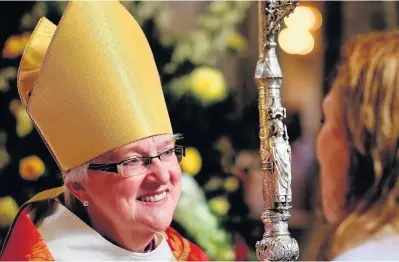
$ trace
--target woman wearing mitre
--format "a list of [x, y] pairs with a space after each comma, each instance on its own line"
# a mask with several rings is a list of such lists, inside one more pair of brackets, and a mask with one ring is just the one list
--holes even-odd
[[164, 260], [207, 260], [206, 256], [197, 246], [185, 239], [170, 226], [181, 191], [181, 172], [179, 164], [185, 153], [184, 147], [176, 144], [178, 137], [173, 134], [162, 90], [159, 76], [150, 46], [140, 26], [125, 8], [117, 1], [108, 2], [73, 1], [68, 5], [57, 27], [44, 17], [39, 22], [33, 33], [22, 58], [18, 75], [18, 88], [21, 100], [33, 122], [63, 174], [64, 186], [41, 192], [22, 206], [8, 234], [0, 256], [0, 260]]

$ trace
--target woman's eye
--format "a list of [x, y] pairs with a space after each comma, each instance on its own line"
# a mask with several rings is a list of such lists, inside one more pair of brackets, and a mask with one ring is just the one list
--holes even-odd
[[173, 154], [174, 150], [175, 149], [170, 149], [166, 151], [162, 154], [165, 156], [171, 156]]
[[131, 166], [139, 164], [141, 162], [139, 158], [135, 158], [131, 159], [125, 162], [125, 165]]

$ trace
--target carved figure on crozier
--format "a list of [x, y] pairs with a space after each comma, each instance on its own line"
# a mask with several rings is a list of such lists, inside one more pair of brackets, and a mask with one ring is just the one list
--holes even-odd
[[274, 201], [278, 204], [277, 209], [281, 208], [284, 209], [289, 207], [287, 203], [291, 201], [292, 197], [291, 186], [291, 148], [289, 144], [287, 131], [285, 126], [282, 122], [280, 118], [272, 120], [271, 130], [273, 135], [270, 139], [270, 144], [271, 160], [273, 164], [273, 175], [275, 186], [274, 185], [275, 190], [274, 194], [275, 198]]
[[267, 110], [267, 112], [268, 120], [277, 119], [281, 120], [285, 118], [286, 118], [286, 109], [283, 107], [282, 106], [278, 99], [277, 99], [274, 97], [271, 98], [271, 103]]

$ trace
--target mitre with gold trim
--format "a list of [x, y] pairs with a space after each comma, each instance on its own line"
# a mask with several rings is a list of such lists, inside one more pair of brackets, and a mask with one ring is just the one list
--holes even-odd
[[41, 19], [33, 32], [22, 58], [18, 75], [18, 88], [22, 102], [40, 134], [62, 171], [65, 172], [109, 151], [124, 145], [150, 136], [162, 134], [172, 134], [172, 129], [162, 90], [159, 74], [148, 42], [140, 26], [122, 4], [116, 1], [109, 2], [71, 1], [67, 7], [57, 27], [45, 18]]

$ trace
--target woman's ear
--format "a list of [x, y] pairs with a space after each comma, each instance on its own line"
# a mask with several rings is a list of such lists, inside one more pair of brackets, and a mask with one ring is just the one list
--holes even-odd
[[70, 182], [66, 184], [66, 186], [69, 190], [78, 200], [82, 202], [84, 201], [88, 201], [89, 199], [88, 195], [85, 189], [81, 183], [74, 182]]

